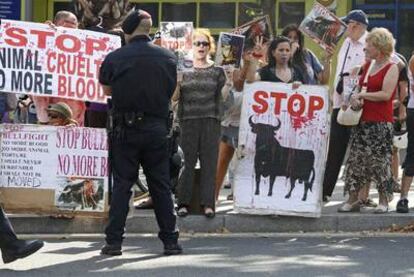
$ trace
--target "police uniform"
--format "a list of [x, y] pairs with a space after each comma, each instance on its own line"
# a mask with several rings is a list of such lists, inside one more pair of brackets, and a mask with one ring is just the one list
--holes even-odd
[[[107, 246], [121, 247], [131, 194], [131, 187], [138, 178], [139, 163], [143, 168], [149, 187], [149, 191], [152, 197], [157, 221], [160, 228], [159, 237], [164, 242], [164, 248], [169, 245], [177, 245], [178, 232], [170, 181], [169, 166], [169, 158], [167, 142], [169, 107], [170, 99], [175, 89], [177, 76], [176, 69], [177, 64], [176, 57], [169, 51], [153, 44], [149, 36], [145, 35], [139, 35], [132, 38], [127, 45], [109, 54], [105, 59], [101, 66], [99, 79], [101, 84], [112, 87], [112, 108], [113, 128], [111, 132], [111, 163], [114, 182], [109, 215], [109, 223], [105, 230]], [[116, 255], [117, 254], [105, 253], [103, 247], [102, 254]], [[127, 18], [124, 23], [129, 22], [131, 18]], [[134, 16], [139, 16], [139, 11]]]

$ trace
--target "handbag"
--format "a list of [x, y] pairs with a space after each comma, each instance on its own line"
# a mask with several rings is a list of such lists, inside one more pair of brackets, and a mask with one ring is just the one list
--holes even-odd
[[[345, 109], [341, 108], [340, 109], [337, 116], [337, 121], [340, 125], [349, 126], [355, 126], [359, 124], [360, 118], [361, 118], [363, 109], [361, 108], [357, 110], [353, 109], [351, 105], [347, 105], [349, 106]], [[370, 73], [375, 63], [375, 59], [374, 61], [373, 59], [370, 65], [364, 78], [363, 83], [364, 84], [360, 92], [366, 92], [367, 90], [367, 86], [366, 86], [368, 79]]]

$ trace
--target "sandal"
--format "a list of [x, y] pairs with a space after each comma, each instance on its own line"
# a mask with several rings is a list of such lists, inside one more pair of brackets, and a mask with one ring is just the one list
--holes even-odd
[[347, 203], [346, 203], [342, 206], [338, 208], [338, 212], [344, 212], [342, 213], [349, 212], [359, 212], [360, 210], [360, 201], [358, 200], [351, 204]]
[[177, 212], [177, 215], [180, 217], [186, 217], [188, 215], [188, 211], [187, 207], [183, 206], [179, 208]]
[[368, 198], [365, 200], [361, 200], [360, 203], [361, 201], [361, 206], [369, 207], [373, 207], [374, 208], [378, 206], [379, 205], [375, 203], [372, 199]]
[[215, 214], [214, 210], [210, 207], [205, 207], [204, 210], [204, 215], [208, 218], [212, 218], [216, 215]]

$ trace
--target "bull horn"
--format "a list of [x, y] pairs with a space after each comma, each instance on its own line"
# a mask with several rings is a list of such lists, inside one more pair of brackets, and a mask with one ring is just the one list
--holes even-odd
[[279, 118], [277, 118], [278, 122], [278, 124], [279, 125], [275, 126], [274, 127], [275, 132], [277, 130], [281, 127], [281, 122]]
[[249, 118], [249, 123], [252, 128], [255, 124], [252, 119], [253, 115], [252, 114]]

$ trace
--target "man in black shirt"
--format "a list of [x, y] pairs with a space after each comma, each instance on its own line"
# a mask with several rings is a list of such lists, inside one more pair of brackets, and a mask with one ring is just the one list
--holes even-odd
[[150, 193], [152, 197], [157, 221], [160, 228], [159, 237], [164, 244], [164, 254], [169, 255], [180, 254], [182, 249], [178, 242], [178, 232], [171, 189], [169, 170], [169, 157], [167, 149], [168, 120], [170, 99], [175, 89], [177, 76], [176, 69], [177, 62], [175, 56], [167, 50], [153, 44], [149, 36], [150, 29], [152, 25], [151, 16], [143, 10], [138, 10], [129, 15], [125, 20], [122, 26], [127, 41], [127, 45], [109, 54], [105, 59], [101, 66], [99, 79], [106, 94], [112, 96], [112, 125], [110, 150], [112, 155], [111, 159], [114, 182], [109, 215], [109, 223], [105, 230], [106, 236], [106, 244], [100, 253], [110, 255], [122, 255], [121, 247], [131, 194], [131, 187], [138, 177], [138, 167], [141, 163], [147, 178]]

